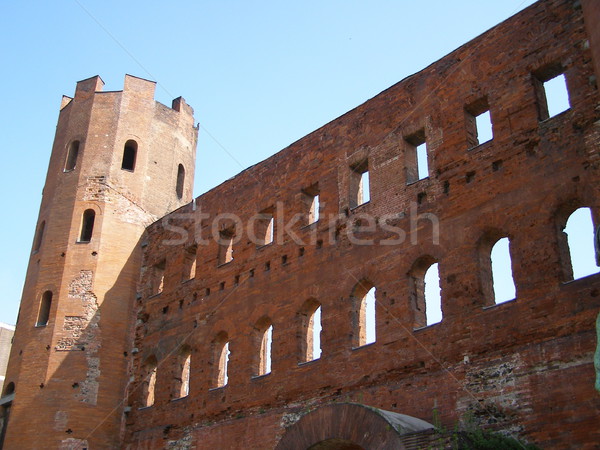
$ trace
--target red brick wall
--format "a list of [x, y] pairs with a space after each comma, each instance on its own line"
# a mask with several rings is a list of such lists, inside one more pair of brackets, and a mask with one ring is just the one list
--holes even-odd
[[[116, 447], [120, 439], [123, 398], [127, 380], [129, 342], [133, 329], [131, 319], [141, 258], [138, 242], [146, 226], [164, 214], [190, 201], [192, 197], [196, 136], [191, 109], [181, 100], [176, 100], [172, 109], [153, 101], [155, 83], [127, 75], [124, 91], [101, 93], [103, 82], [98, 76], [79, 82], [73, 100], [65, 99], [61, 109], [38, 221], [46, 223], [40, 248], [32, 251], [6, 379], [16, 385], [5, 443], [6, 448], [61, 448], [66, 445], [92, 446], [102, 448]], [[134, 172], [121, 170], [124, 145], [131, 138], [139, 144]], [[96, 211], [92, 239], [86, 243], [79, 242], [83, 211]], [[53, 294], [48, 324], [35, 327], [43, 293], [49, 290]], [[188, 177], [181, 200], [175, 193], [177, 166], [180, 162], [188, 168]], [[67, 152], [74, 140], [81, 141], [75, 170], [64, 171]], [[172, 152], [165, 154], [164, 148], [172, 148]]]
[[[186, 206], [149, 227], [144, 252], [133, 374], [127, 419], [127, 442], [134, 448], [162, 447], [168, 441], [192, 442], [199, 448], [273, 448], [287, 427], [305, 411], [328, 402], [353, 401], [431, 421], [436, 408], [448, 427], [470, 414], [477, 424], [503, 430], [545, 447], [592, 448], [600, 439], [597, 424], [600, 399], [594, 388], [593, 354], [600, 279], [598, 274], [568, 283], [569, 264], [559, 227], [578, 206], [590, 206], [598, 224], [600, 209], [598, 174], [598, 95], [581, 7], [574, 1], [550, 0], [536, 4], [261, 163], [196, 199], [196, 209]], [[420, 314], [410, 291], [410, 273], [422, 259], [439, 262], [444, 317], [442, 323], [415, 330]], [[318, 182], [322, 219], [304, 228], [299, 221], [268, 246], [257, 247], [244, 229], [254, 215], [274, 205], [277, 230], [306, 208], [302, 191]], [[491, 308], [484, 260], [494, 238], [509, 236], [517, 299]], [[532, 73], [557, 64], [563, 66], [570, 93], [571, 110], [540, 123]], [[359, 280], [368, 280], [377, 287], [377, 340], [373, 345], [352, 349], [353, 289]], [[321, 359], [300, 365], [300, 310], [311, 297], [322, 305]], [[494, 140], [469, 150], [465, 107], [486, 98], [494, 126]], [[408, 137], [424, 129], [429, 151], [429, 178], [407, 185]], [[258, 378], [252, 376], [257, 352], [255, 325], [266, 316], [274, 326], [272, 373]], [[230, 339], [229, 383], [224, 388], [210, 389], [215, 363], [212, 343], [223, 330]], [[350, 210], [351, 168], [368, 159], [371, 188], [371, 202]], [[170, 387], [178, 375], [177, 350], [184, 344], [192, 347], [190, 394], [174, 401]], [[217, 217], [228, 212], [238, 217], [233, 262], [218, 266], [218, 245], [210, 235], [231, 227], [233, 218]], [[141, 409], [141, 364], [153, 355], [158, 361], [155, 405]], [[186, 248], [198, 241], [196, 278], [182, 283]], [[166, 259], [164, 290], [158, 295], [151, 291], [153, 267]], [[402, 235], [390, 225], [404, 230], [403, 242], [385, 245]], [[371, 231], [364, 229], [372, 218], [378, 222]], [[358, 245], [356, 239], [373, 240], [373, 245]], [[175, 225], [187, 230], [187, 235], [174, 230]]]

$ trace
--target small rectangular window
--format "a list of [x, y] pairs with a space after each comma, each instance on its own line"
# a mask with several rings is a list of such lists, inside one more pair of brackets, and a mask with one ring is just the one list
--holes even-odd
[[319, 189], [318, 182], [302, 191], [303, 202], [305, 206], [306, 216], [306, 225], [313, 224], [319, 220], [320, 207], [319, 196]]
[[539, 120], [542, 121], [555, 116], [571, 108], [570, 103], [569, 94], [564, 69], [560, 64], [553, 64], [544, 67], [534, 73], [533, 79], [538, 106]]
[[232, 228], [227, 229], [220, 232], [219, 242], [218, 265], [226, 264], [234, 260], [233, 251], [233, 245], [235, 234], [235, 230], [232, 226]]
[[368, 159], [361, 162], [351, 167], [350, 180], [350, 189], [349, 204], [350, 208], [355, 208], [370, 201], [370, 185]]
[[486, 98], [482, 98], [465, 107], [465, 121], [467, 137], [467, 147], [472, 148], [489, 141], [493, 139], [493, 132], [490, 112], [487, 100]]
[[255, 221], [256, 239], [256, 246], [262, 246], [267, 245], [273, 242], [274, 238], [274, 207], [270, 207], [265, 209], [258, 213], [257, 220]]
[[422, 129], [417, 132], [409, 136], [405, 139], [407, 146], [405, 157], [406, 183], [410, 184], [425, 178], [429, 177], [428, 156], [428, 152], [425, 134], [424, 130]]
[[189, 247], [185, 250], [184, 259], [184, 270], [182, 276], [182, 281], [186, 281], [195, 278], [196, 272], [196, 268], [197, 246], [195, 245]]
[[164, 259], [152, 267], [152, 281], [151, 279], [152, 286], [152, 295], [158, 294], [162, 292], [164, 287], [164, 278], [166, 265], [166, 261]]

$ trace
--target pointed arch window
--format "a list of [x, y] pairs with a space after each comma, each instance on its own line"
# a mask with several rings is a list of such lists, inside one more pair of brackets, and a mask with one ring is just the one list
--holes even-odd
[[122, 167], [121, 165], [122, 170], [125, 170], [133, 172], [135, 168], [137, 153], [138, 146], [136, 141], [132, 140], [128, 140], [125, 144], [124, 149], [122, 163]]
[[95, 211], [92, 209], [88, 209], [84, 211], [82, 216], [81, 229], [79, 240], [78, 242], [83, 243], [90, 242], [92, 237], [95, 219]]

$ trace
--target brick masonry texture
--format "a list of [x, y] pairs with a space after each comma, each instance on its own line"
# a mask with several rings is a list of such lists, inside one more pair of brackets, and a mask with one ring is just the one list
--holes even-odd
[[[87, 108], [61, 122], [77, 102], [63, 106], [40, 215], [49, 225], [42, 249], [32, 256], [7, 377], [17, 388], [6, 439], [9, 445], [22, 438], [17, 427], [39, 410], [34, 426], [63, 448], [119, 446], [123, 448], [275, 448], [309, 426], [341, 429], [350, 422], [356, 436], [370, 432], [363, 416], [381, 425], [369, 411], [393, 412], [452, 427], [460, 421], [506, 433], [545, 448], [598, 448], [600, 396], [594, 388], [595, 321], [600, 307], [600, 274], [574, 280], [564, 226], [570, 214], [580, 207], [590, 207], [595, 225], [600, 223], [600, 100], [598, 88], [600, 10], [596, 1], [545, 0], [535, 4], [377, 96], [191, 202], [191, 183], [180, 200], [173, 193], [179, 161], [192, 173], [195, 137], [190, 107], [180, 102], [173, 110], [151, 101], [148, 82], [128, 76], [123, 93], [96, 93], [95, 80], [79, 82], [75, 100], [94, 99], [102, 109]], [[75, 135], [86, 141], [113, 128], [114, 96], [127, 97], [111, 152], [84, 155], [89, 166], [70, 187], [61, 171], [66, 145]], [[134, 181], [120, 170], [122, 147], [131, 125], [147, 129], [159, 148], [172, 148], [172, 140], [185, 135], [183, 148], [146, 157]], [[516, 299], [495, 305], [489, 255], [494, 242], [508, 236]], [[438, 262], [443, 320], [426, 327], [422, 281], [426, 268]], [[566, 78], [571, 108], [553, 117], [545, 115], [540, 83], [561, 72]], [[99, 243], [75, 244], [83, 208], [78, 202], [98, 203]], [[362, 346], [362, 294], [376, 287], [376, 341]], [[322, 308], [321, 357], [307, 362], [306, 342], [310, 315], [319, 304]], [[493, 122], [493, 139], [479, 145], [473, 139], [473, 116], [488, 108]], [[33, 328], [41, 294], [48, 289], [58, 294], [45, 329]], [[414, 146], [424, 140], [427, 145], [429, 176], [416, 181]], [[261, 371], [262, 336], [272, 324], [271, 372]], [[252, 235], [269, 221], [273, 217], [273, 242], [258, 246]], [[369, 171], [370, 200], [356, 207], [360, 174]], [[222, 347], [229, 342], [227, 383], [220, 377]], [[319, 194], [319, 220], [309, 224], [310, 201]], [[328, 411], [348, 411], [347, 422], [327, 418]], [[27, 445], [36, 449], [36, 436], [27, 436]]]

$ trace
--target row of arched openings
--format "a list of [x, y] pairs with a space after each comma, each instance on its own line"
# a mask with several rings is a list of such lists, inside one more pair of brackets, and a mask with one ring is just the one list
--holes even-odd
[[[483, 293], [489, 304], [499, 304], [516, 298], [516, 289], [512, 274], [512, 264], [510, 254], [510, 239], [506, 236], [491, 235], [484, 238], [480, 247]], [[414, 322], [415, 328], [434, 324], [442, 321], [441, 295], [438, 263], [432, 256], [423, 256], [415, 262], [409, 274], [410, 303], [415, 314]], [[590, 208], [578, 208], [568, 217], [564, 231], [566, 235], [572, 269], [572, 277], [576, 279], [598, 272], [593, 244], [594, 230]], [[376, 286], [366, 278], [355, 284], [351, 294], [352, 308], [352, 347], [357, 348], [376, 342]], [[308, 299], [298, 313], [300, 329], [299, 334], [299, 364], [309, 362], [321, 358], [321, 322], [322, 306], [316, 299]], [[253, 345], [256, 350], [253, 360], [252, 376], [263, 376], [271, 373], [271, 352], [273, 341], [273, 325], [269, 317], [262, 317], [253, 328]], [[226, 332], [220, 332], [211, 344], [212, 362], [211, 388], [220, 388], [228, 384], [228, 365], [231, 352], [229, 338]], [[189, 394], [191, 359], [191, 348], [184, 346], [178, 357], [171, 398], [183, 397]], [[153, 405], [157, 370], [157, 361], [154, 355], [146, 360], [143, 370], [144, 384], [143, 406]]]
[[[126, 171], [133, 172], [135, 171], [136, 163], [137, 159], [138, 145], [135, 140], [127, 140], [124, 146], [121, 162], [121, 169]], [[71, 172], [76, 168], [80, 151], [80, 140], [74, 140], [69, 144], [63, 170], [65, 172]], [[183, 197], [183, 193], [185, 181], [185, 167], [180, 163], [178, 166], [176, 182], [176, 189], [175, 189], [177, 197], [181, 199]]]

